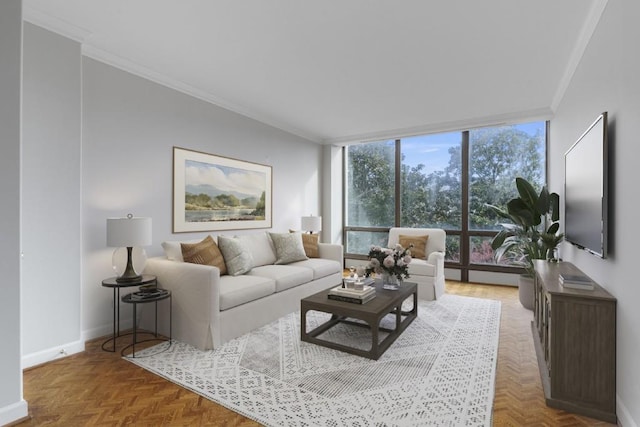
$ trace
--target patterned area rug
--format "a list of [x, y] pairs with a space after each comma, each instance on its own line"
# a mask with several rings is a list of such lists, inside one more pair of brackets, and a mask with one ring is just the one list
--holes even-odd
[[[227, 343], [217, 350], [201, 351], [177, 341], [165, 352], [129, 360], [150, 371], [258, 422], [268, 426], [490, 426], [491, 421], [499, 332], [500, 302], [452, 295], [445, 295], [436, 301], [419, 301], [419, 316], [377, 361], [299, 341], [300, 320], [298, 311]], [[365, 328], [345, 325], [333, 328], [322, 337], [334, 340], [360, 344], [364, 347], [371, 336]], [[308, 312], [308, 327], [312, 328], [328, 319], [324, 313]], [[136, 354], [142, 357], [157, 352], [164, 343]]]

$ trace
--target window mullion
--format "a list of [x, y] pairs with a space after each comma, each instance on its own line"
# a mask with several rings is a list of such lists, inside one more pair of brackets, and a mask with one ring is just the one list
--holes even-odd
[[395, 143], [395, 217], [394, 219], [396, 227], [399, 227], [401, 222], [401, 208], [402, 210], [401, 201], [401, 140], [396, 138]]
[[462, 208], [461, 217], [460, 256], [461, 276], [462, 282], [468, 282], [469, 278], [470, 250], [469, 240], [469, 194], [470, 162], [469, 131], [462, 131], [461, 162], [461, 210]]

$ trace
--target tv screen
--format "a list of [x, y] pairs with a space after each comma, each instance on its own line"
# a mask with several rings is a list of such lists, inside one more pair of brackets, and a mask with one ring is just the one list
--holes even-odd
[[576, 246], [600, 257], [605, 258], [607, 254], [607, 165], [608, 161], [607, 156], [608, 149], [607, 136], [607, 112], [601, 114], [589, 128], [584, 132], [565, 154], [565, 239]]

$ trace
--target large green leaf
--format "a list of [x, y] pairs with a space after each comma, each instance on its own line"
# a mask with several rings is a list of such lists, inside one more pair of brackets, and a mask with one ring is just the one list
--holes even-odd
[[502, 246], [508, 234], [506, 230], [502, 230], [492, 239], [491, 244], [492, 250], [495, 251]]
[[556, 193], [551, 193], [550, 196], [551, 216], [551, 220], [555, 222], [559, 221], [560, 211], [560, 199], [558, 194]]
[[532, 210], [536, 208], [538, 196], [533, 186], [527, 181], [520, 177], [516, 177], [516, 186], [520, 197], [525, 204]]
[[509, 213], [513, 218], [517, 218], [516, 222], [524, 228], [526, 228], [539, 225], [541, 220], [534, 208], [533, 208], [520, 198], [510, 200], [507, 204], [507, 209]]
[[548, 191], [545, 186], [543, 187], [540, 193], [536, 204], [536, 206], [539, 216], [547, 215], [546, 214], [549, 210], [549, 205], [550, 199]]
[[496, 214], [501, 217], [506, 219], [510, 219], [510, 216], [507, 211], [506, 211], [502, 208], [490, 204], [486, 204], [486, 206]]

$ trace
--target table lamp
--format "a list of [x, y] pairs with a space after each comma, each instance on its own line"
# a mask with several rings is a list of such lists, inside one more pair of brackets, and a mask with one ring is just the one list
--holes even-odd
[[[107, 218], [107, 246], [120, 248], [127, 247], [127, 263], [124, 271], [121, 275], [117, 277], [116, 281], [122, 283], [128, 283], [142, 280], [142, 275], [137, 273], [133, 266], [132, 253], [133, 247], [146, 246], [152, 244], [152, 219], [144, 217], [134, 217], [131, 213], [124, 218]], [[138, 268], [142, 270], [143, 266]]]
[[305, 216], [301, 217], [301, 230], [310, 233], [308, 234], [313, 234], [313, 232], [317, 232], [321, 231], [322, 227], [322, 217], [318, 216], [313, 216]]

